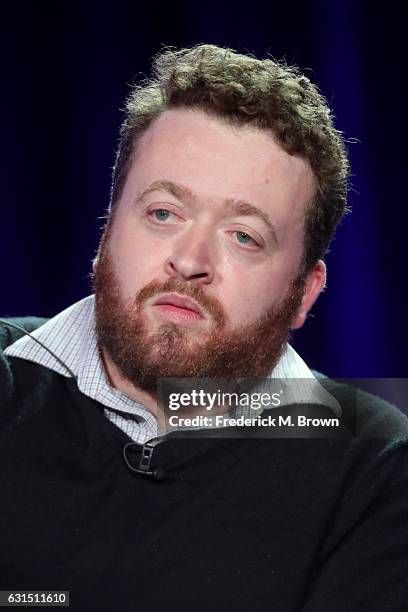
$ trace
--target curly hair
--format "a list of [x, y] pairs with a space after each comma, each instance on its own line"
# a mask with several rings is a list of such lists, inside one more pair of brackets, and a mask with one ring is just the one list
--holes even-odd
[[126, 103], [126, 114], [120, 130], [120, 138], [112, 177], [111, 208], [113, 213], [120, 197], [140, 138], [159, 114], [168, 109], [197, 109], [214, 116], [231, 125], [249, 124], [272, 133], [286, 152], [307, 159], [317, 180], [317, 189], [313, 199], [306, 208], [304, 227], [304, 250], [302, 274], [306, 274], [317, 261], [325, 255], [338, 224], [347, 210], [347, 186], [350, 169], [344, 139], [341, 132], [335, 129], [330, 108], [316, 86], [294, 66], [288, 66], [285, 62], [268, 59], [262, 60], [211, 44], [203, 44], [178, 50], [166, 48], [153, 59], [153, 78], [145, 79], [134, 87]]

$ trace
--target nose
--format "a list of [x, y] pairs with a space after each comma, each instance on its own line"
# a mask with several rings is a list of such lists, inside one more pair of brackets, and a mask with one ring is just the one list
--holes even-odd
[[193, 281], [199, 284], [209, 284], [214, 280], [215, 264], [214, 260], [215, 256], [214, 249], [207, 233], [195, 231], [180, 238], [170, 255], [165, 262], [165, 269], [168, 275], [179, 280], [188, 281]]

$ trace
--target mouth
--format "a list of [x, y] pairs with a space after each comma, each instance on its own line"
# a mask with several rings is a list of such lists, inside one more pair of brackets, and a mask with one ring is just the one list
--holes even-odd
[[181, 296], [173, 293], [160, 296], [153, 304], [155, 310], [164, 318], [178, 322], [188, 322], [204, 320], [205, 318], [203, 311], [194, 300], [185, 296]]

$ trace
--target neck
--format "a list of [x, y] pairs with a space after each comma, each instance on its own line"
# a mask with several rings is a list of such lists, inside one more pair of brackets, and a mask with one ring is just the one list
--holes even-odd
[[135, 385], [130, 382], [122, 375], [105, 350], [101, 349], [100, 353], [107, 378], [111, 386], [119, 390], [129, 397], [133, 400], [141, 404], [154, 415], [157, 420], [159, 413], [157, 400], [157, 396], [152, 392], [148, 392]]
[[[143, 405], [157, 420], [159, 430], [166, 430], [166, 421], [164, 412], [158, 408], [157, 394], [146, 391], [128, 381], [121, 373], [108, 354], [105, 349], [101, 349], [100, 353], [105, 372], [108, 380], [111, 386], [119, 390], [133, 400]], [[206, 409], [202, 407], [185, 406], [184, 409], [189, 412], [188, 416], [191, 417], [203, 414], [208, 415]], [[225, 414], [230, 410], [230, 406], [221, 406], [217, 405], [211, 414]]]

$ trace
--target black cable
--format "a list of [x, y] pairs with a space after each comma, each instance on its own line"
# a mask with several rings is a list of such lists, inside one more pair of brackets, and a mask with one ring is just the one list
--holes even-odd
[[[151, 457], [149, 457], [149, 461], [146, 469], [135, 468], [128, 460], [127, 453], [128, 448], [133, 447], [140, 447], [140, 445], [136, 443], [127, 443], [123, 449], [123, 458], [126, 465], [131, 471], [140, 475], [151, 477], [157, 481], [162, 481], [165, 477], [165, 470], [160, 467], [150, 470], [150, 461]], [[77, 378], [70, 368], [50, 349], [44, 344], [21, 326], [20, 326], [0, 318], [0, 323], [18, 330], [28, 336], [48, 352], [66, 369], [75, 380]], [[142, 449], [146, 447], [143, 446]]]
[[[123, 458], [126, 465], [132, 472], [144, 476], [150, 477], [154, 480], [159, 482], [163, 481], [166, 477], [166, 473], [165, 469], [161, 467], [157, 467], [151, 470], [150, 467], [150, 459], [149, 464], [146, 469], [142, 469], [134, 467], [130, 462], [127, 455], [128, 448], [134, 447], [141, 448], [142, 452], [146, 445], [141, 445], [137, 443], [130, 442], [126, 444], [123, 448]], [[147, 447], [149, 444], [147, 442]]]
[[44, 344], [21, 326], [14, 323], [11, 323], [3, 319], [0, 319], [0, 323], [2, 323], [6, 325], [14, 328], [22, 332], [40, 345], [46, 350], [69, 372], [71, 376], [75, 379], [77, 378], [70, 368], [50, 349]]

